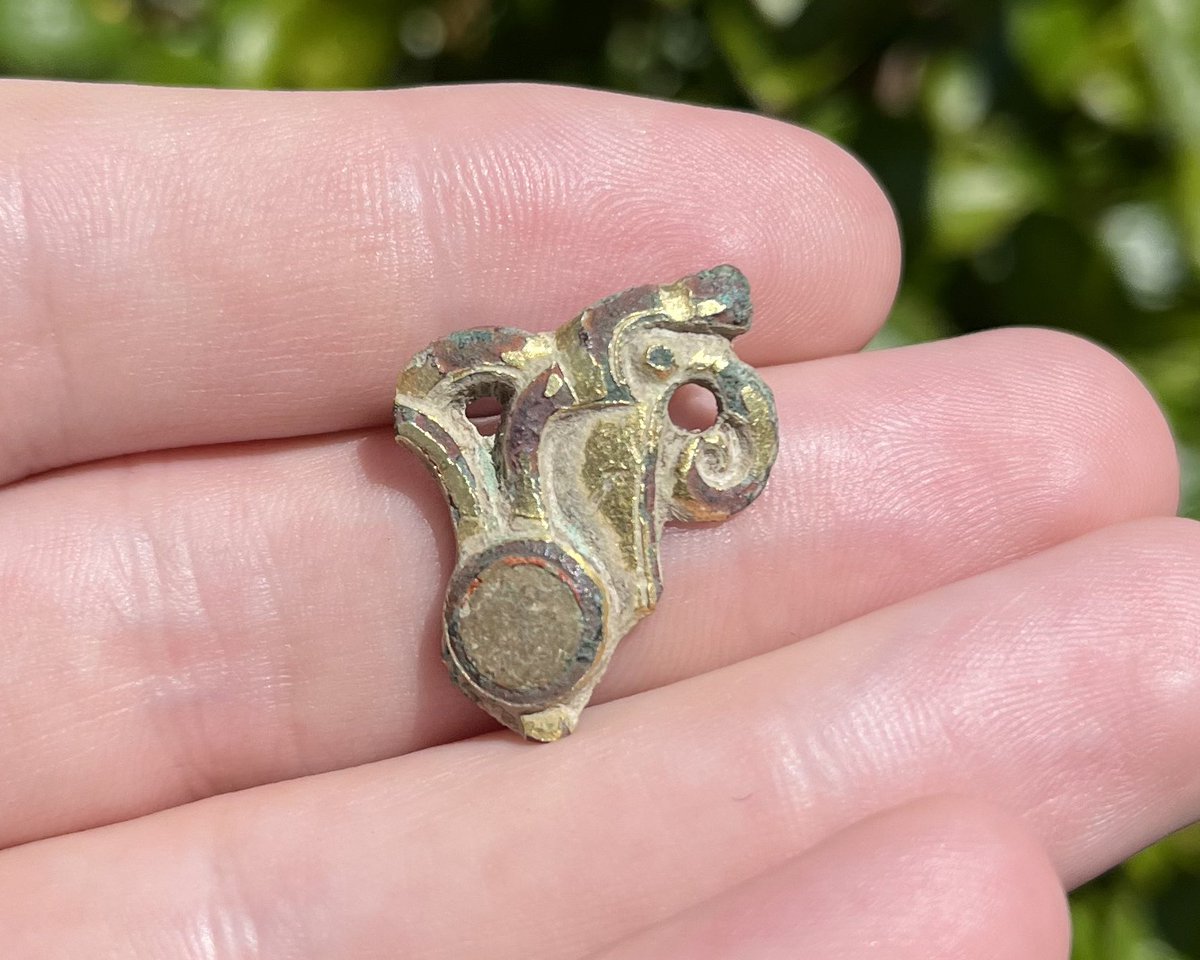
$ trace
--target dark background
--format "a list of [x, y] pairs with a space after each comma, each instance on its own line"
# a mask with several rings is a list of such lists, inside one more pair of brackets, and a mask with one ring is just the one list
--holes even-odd
[[[1185, 466], [1184, 512], [1200, 517], [1200, 1], [1169, 0], [467, 0], [0, 0], [0, 74], [160, 83], [291, 88], [385, 86], [470, 80], [530, 79], [572, 83], [766, 112], [816, 128], [856, 151], [887, 185], [906, 234], [907, 268], [897, 307], [875, 346], [895, 345], [999, 325], [1038, 324], [1074, 330], [1110, 346], [1135, 367], [1164, 403], [1175, 426]], [[1194, 829], [1141, 854], [1074, 895], [1078, 960], [1200, 960], [1200, 830]]]

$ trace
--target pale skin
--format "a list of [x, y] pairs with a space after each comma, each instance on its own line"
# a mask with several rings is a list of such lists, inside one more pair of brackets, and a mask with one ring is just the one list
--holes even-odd
[[[1011, 329], [895, 351], [854, 354], [884, 322], [898, 279], [901, 252], [890, 204], [861, 165], [819, 136], [763, 118], [559, 88], [496, 87], [343, 94], [223, 93], [0, 82], [0, 658], [0, 953], [7, 960], [421, 958], [695, 960], [866, 956], [1064, 960], [1069, 938], [1064, 892], [1200, 814], [1200, 526], [1174, 517], [1179, 474], [1164, 417], [1137, 378], [1100, 348], [1058, 332]], [[438, 658], [440, 596], [454, 551], [437, 487], [388, 429], [394, 374], [429, 340], [480, 323], [550, 330], [600, 295], [735, 262], [753, 283], [757, 320], [738, 348], [776, 391], [782, 451], [767, 493], [723, 527], [669, 531], [663, 547], [664, 601], [624, 644], [575, 736], [554, 745], [527, 745], [492, 724], [448, 682]]]

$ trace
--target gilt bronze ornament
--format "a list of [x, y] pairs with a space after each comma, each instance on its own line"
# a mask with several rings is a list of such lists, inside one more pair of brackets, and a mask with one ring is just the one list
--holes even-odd
[[[488, 713], [527, 738], [549, 742], [571, 733], [618, 643], [655, 605], [660, 592], [659, 543], [664, 523], [721, 521], [751, 503], [763, 489], [777, 452], [777, 421], [771, 392], [752, 368], [737, 358], [730, 341], [750, 328], [751, 308], [747, 279], [732, 266], [720, 266], [669, 285], [637, 287], [601, 301], [552, 333], [535, 334], [512, 328], [478, 328], [451, 334], [418, 354], [399, 376], [394, 406], [396, 438], [419, 453], [441, 482], [455, 524], [459, 556], [444, 599], [443, 657], [457, 686]], [[690, 383], [707, 387], [717, 398], [717, 421], [705, 430], [685, 430], [671, 421], [667, 406], [676, 389]], [[467, 405], [482, 397], [496, 397], [501, 413], [495, 436], [482, 435], [466, 414]]]

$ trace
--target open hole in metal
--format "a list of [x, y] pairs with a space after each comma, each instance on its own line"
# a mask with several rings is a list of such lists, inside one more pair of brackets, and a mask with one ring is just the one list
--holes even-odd
[[511, 388], [506, 383], [483, 383], [473, 387], [465, 397], [464, 413], [479, 433], [484, 436], [492, 436], [496, 434], [505, 410], [513, 395]]
[[708, 429], [716, 423], [719, 413], [717, 397], [708, 386], [698, 383], [684, 383], [675, 390], [669, 402], [668, 413], [672, 422], [681, 429], [699, 432]]

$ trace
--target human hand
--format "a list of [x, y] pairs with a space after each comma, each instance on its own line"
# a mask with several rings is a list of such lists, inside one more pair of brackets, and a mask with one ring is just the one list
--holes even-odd
[[[1156, 405], [1126, 368], [1094, 346], [1058, 333], [1020, 329], [853, 357], [886, 316], [901, 258], [893, 214], [869, 174], [818, 136], [761, 118], [550, 87], [469, 87], [366, 94], [225, 93], [4, 82], [0, 93], [0, 468], [1, 726], [0, 955], [6, 958], [463, 958], [539, 960], [810, 956], [1064, 958], [1066, 920], [1062, 892], [1199, 814], [1200, 530], [1175, 518], [1175, 451]], [[416, 458], [394, 447], [387, 421], [393, 376], [415, 351], [443, 332], [484, 323], [551, 329], [601, 294], [723, 262], [738, 264], [755, 287], [756, 328], [737, 344], [776, 391], [782, 452], [765, 495], [721, 528], [673, 531], [664, 539], [661, 607], [622, 646], [575, 736], [545, 747], [500, 732], [450, 684], [439, 659], [440, 602], [453, 551], [444, 505]]]

